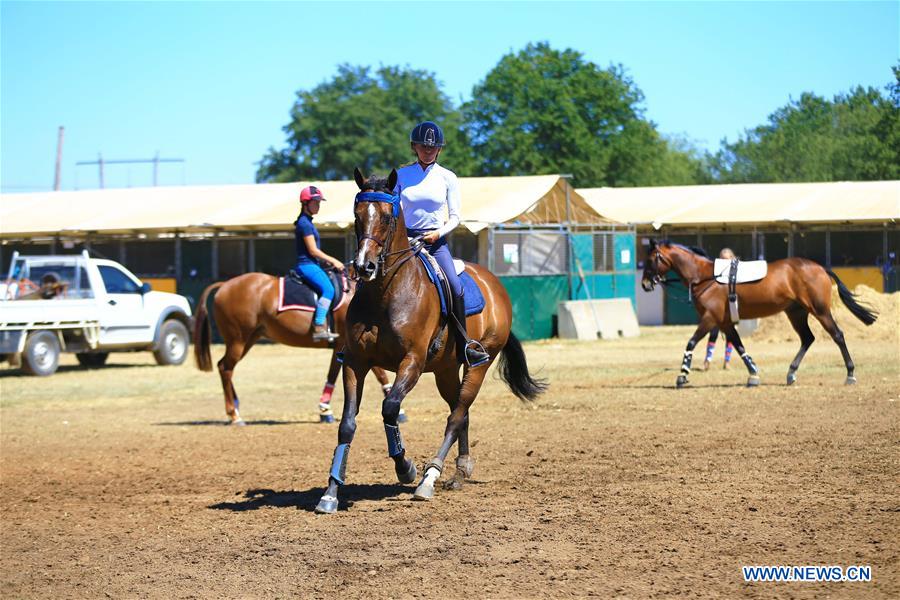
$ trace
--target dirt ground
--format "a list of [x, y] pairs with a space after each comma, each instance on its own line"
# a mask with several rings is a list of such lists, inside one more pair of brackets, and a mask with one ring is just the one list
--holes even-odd
[[[730, 371], [721, 370], [721, 342], [713, 371], [693, 373], [689, 389], [673, 388], [689, 327], [645, 328], [640, 338], [619, 341], [526, 343], [530, 368], [550, 381], [550, 391], [532, 406], [520, 402], [492, 375], [472, 409], [471, 430], [477, 464], [473, 479], [460, 492], [438, 491], [432, 503], [411, 502], [413, 487], [396, 484], [380, 418], [380, 391], [370, 377], [338, 515], [317, 516], [312, 511], [325, 485], [336, 438], [336, 426], [317, 423], [316, 404], [327, 368], [328, 352], [259, 345], [238, 368], [235, 381], [249, 427], [226, 427], [218, 377], [192, 367], [155, 367], [149, 354], [113, 355], [107, 368], [81, 371], [69, 357], [59, 373], [44, 380], [0, 371], [0, 560], [2, 597], [167, 598], [244, 597], [356, 598], [707, 597], [900, 597], [900, 340], [848, 335], [860, 384], [844, 387], [845, 372], [836, 345], [820, 336], [805, 360], [795, 387], [784, 386], [785, 373], [799, 343], [745, 339], [762, 372], [762, 386], [745, 389], [746, 372], [738, 360]], [[447, 412], [428, 375], [404, 402], [411, 419], [402, 428], [406, 444], [420, 467], [439, 446]], [[744, 583], [741, 565], [871, 565], [872, 583]], [[339, 385], [334, 405], [343, 405]]]

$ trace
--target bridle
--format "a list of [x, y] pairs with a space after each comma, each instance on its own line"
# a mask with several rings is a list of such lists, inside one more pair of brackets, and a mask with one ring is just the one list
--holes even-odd
[[[674, 263], [667, 257], [660, 252], [658, 248], [654, 248], [656, 255], [653, 262], [654, 270], [654, 274], [649, 280], [655, 285], [657, 284], [665, 286], [675, 283], [682, 283], [680, 278], [672, 279], [663, 279], [663, 277], [659, 272], [659, 267], [660, 263], [665, 264], [669, 270], [675, 271]], [[688, 286], [689, 298], [693, 300], [700, 297], [705, 292], [712, 287], [712, 284], [706, 286], [698, 292], [694, 293], [694, 288], [700, 284], [710, 281], [714, 282], [716, 278], [714, 273], [713, 277], [701, 279], [697, 281], [688, 281]]]
[[[371, 240], [381, 248], [376, 261], [376, 273], [380, 268], [382, 276], [386, 275], [388, 271], [387, 260], [389, 256], [410, 252], [411, 254], [398, 263], [394, 264], [391, 268], [396, 269], [414, 255], [418, 253], [425, 244], [420, 238], [415, 238], [410, 247], [396, 251], [388, 252], [395, 233], [400, 209], [400, 197], [385, 192], [365, 191], [357, 194], [354, 199], [354, 206], [363, 203], [386, 203], [392, 206], [389, 234], [383, 241], [369, 234], [357, 235], [357, 248], [362, 241], [367, 239]], [[360, 278], [357, 267], [356, 279]]]
[[674, 269], [674, 265], [671, 260], [666, 257], [655, 247], [654, 250], [656, 255], [653, 261], [654, 273], [650, 280], [653, 285], [659, 284], [660, 285], [668, 285], [668, 284], [680, 282], [680, 279], [663, 279], [663, 276], [659, 272], [660, 263], [665, 264], [670, 270]]

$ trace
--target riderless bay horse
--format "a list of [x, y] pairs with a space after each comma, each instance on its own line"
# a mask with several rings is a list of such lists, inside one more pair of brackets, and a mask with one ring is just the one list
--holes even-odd
[[[785, 312], [801, 341], [801, 347], [791, 364], [787, 376], [788, 386], [796, 382], [796, 373], [804, 356], [815, 339], [808, 325], [809, 313], [817, 319], [839, 347], [847, 369], [846, 384], [855, 384], [854, 367], [842, 333], [831, 314], [832, 280], [837, 284], [840, 299], [855, 317], [867, 325], [873, 324], [878, 316], [856, 302], [855, 297], [835, 273], [808, 259], [795, 257], [774, 261], [768, 265], [767, 274], [761, 280], [736, 285], [741, 318], [753, 319]], [[677, 388], [687, 384], [691, 366], [692, 352], [696, 344], [712, 328], [718, 325], [737, 350], [749, 372], [748, 386], [759, 385], [758, 368], [746, 352], [728, 309], [727, 285], [716, 282], [713, 261], [700, 251], [667, 241], [651, 241], [642, 279], [642, 289], [650, 292], [657, 283], [665, 282], [664, 277], [671, 269], [688, 288], [690, 297], [700, 317], [699, 325], [687, 345], [680, 374], [676, 382]]]
[[521, 344], [511, 331], [512, 309], [507, 291], [494, 275], [476, 264], [465, 264], [465, 269], [481, 290], [485, 300], [484, 311], [467, 319], [468, 336], [481, 343], [492, 360], [475, 368], [464, 365], [461, 381], [459, 355], [463, 353], [442, 314], [439, 296], [417, 254], [422, 244], [410, 245], [398, 196], [392, 196], [398, 174], [392, 170], [387, 180], [371, 176], [367, 181], [357, 168], [354, 175], [360, 191], [355, 200], [355, 226], [358, 248], [354, 266], [362, 281], [348, 309], [346, 343], [343, 373], [345, 403], [327, 489], [316, 508], [316, 513], [335, 513], [338, 507], [338, 487], [344, 483], [350, 444], [354, 437], [365, 376], [370, 369], [380, 367], [397, 373], [392, 390], [382, 402], [382, 415], [387, 438], [388, 452], [400, 483], [412, 483], [417, 477], [416, 465], [407, 457], [397, 420], [403, 398], [412, 390], [423, 372], [434, 372], [438, 391], [451, 409], [440, 450], [426, 465], [422, 481], [415, 491], [414, 499], [427, 500], [433, 497], [435, 483], [443, 469], [444, 461], [454, 443], [458, 443], [457, 471], [452, 481], [445, 483], [445, 489], [458, 489], [473, 472], [474, 461], [470, 455], [468, 435], [469, 410], [494, 359], [500, 354], [499, 374], [518, 398], [531, 401], [546, 389], [546, 383], [531, 378]]
[[[206, 288], [200, 297], [194, 323], [193, 339], [196, 364], [201, 371], [212, 371], [212, 362], [210, 352], [211, 328], [206, 304], [210, 293], [216, 290], [213, 315], [226, 347], [224, 356], [217, 362], [225, 400], [225, 408], [231, 424], [245, 425], [239, 413], [239, 400], [232, 382], [235, 367], [257, 341], [263, 338], [294, 347], [328, 348], [328, 341], [312, 341], [312, 312], [293, 310], [278, 312], [279, 285], [277, 276], [254, 272], [241, 275], [227, 281], [214, 283]], [[343, 343], [344, 323], [348, 302], [345, 301], [334, 313], [335, 333], [339, 336], [335, 342], [326, 383], [320, 401], [320, 407], [325, 418], [331, 416], [330, 399], [340, 367], [337, 355]], [[390, 388], [389, 380], [382, 369], [373, 369], [386, 395]], [[345, 293], [353, 294], [352, 288]]]

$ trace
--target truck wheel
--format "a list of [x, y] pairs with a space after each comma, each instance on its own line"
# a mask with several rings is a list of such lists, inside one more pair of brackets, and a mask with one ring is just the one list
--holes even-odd
[[77, 353], [76, 357], [80, 365], [89, 368], [94, 368], [103, 366], [107, 361], [109, 354], [108, 352], [103, 352], [99, 353]]
[[154, 353], [157, 364], [162, 365], [179, 365], [183, 363], [187, 357], [189, 344], [189, 333], [184, 324], [171, 318], [163, 323], [160, 330], [159, 337], [158, 346]]
[[47, 376], [52, 374], [58, 369], [61, 348], [58, 336], [49, 331], [38, 331], [29, 335], [24, 348], [22, 359], [22, 368], [25, 373], [40, 376]]

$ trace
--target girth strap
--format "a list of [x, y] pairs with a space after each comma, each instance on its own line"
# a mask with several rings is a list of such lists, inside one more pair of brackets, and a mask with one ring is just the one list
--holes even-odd
[[728, 281], [728, 302], [731, 319], [734, 324], [738, 324], [739, 320], [738, 301], [736, 291], [736, 285], [738, 266], [738, 259], [734, 258], [731, 262]]

